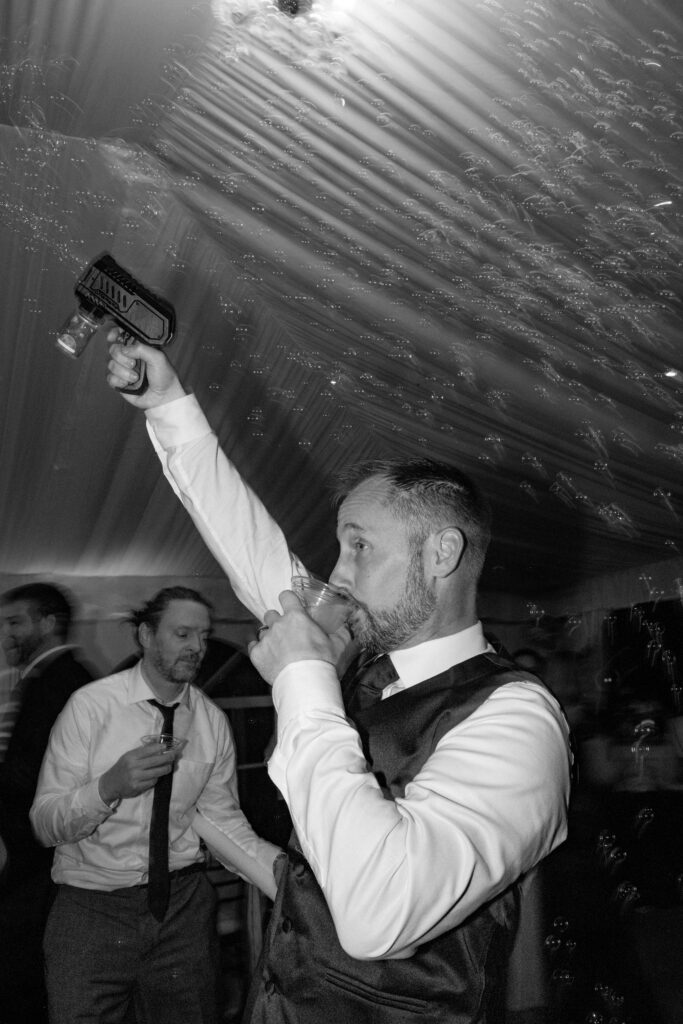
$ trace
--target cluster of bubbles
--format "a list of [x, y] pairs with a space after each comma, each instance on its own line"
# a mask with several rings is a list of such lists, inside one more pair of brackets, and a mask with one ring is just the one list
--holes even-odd
[[[314, 99], [315, 89], [279, 89], [282, 66], [306, 74], [301, 55], [311, 53], [313, 22], [284, 23], [272, 9], [254, 2], [251, 18], [244, 17], [244, 5], [233, 7], [231, 33], [217, 38], [214, 56], [181, 97], [175, 120], [196, 137], [182, 145], [173, 132], [168, 147], [217, 184], [251, 194], [260, 168], [281, 172], [282, 193], [250, 204], [253, 215], [271, 217], [273, 198], [291, 217], [296, 234], [320, 257], [328, 244], [332, 271], [315, 285], [321, 292], [339, 290], [339, 262], [350, 250], [341, 224], [331, 229], [331, 221], [367, 217], [389, 235], [379, 247], [356, 239], [355, 265], [368, 270], [358, 288], [386, 289], [400, 313], [405, 283], [426, 324], [448, 324], [454, 337], [473, 336], [479, 349], [493, 353], [509, 344], [537, 371], [536, 394], [595, 411], [598, 424], [611, 399], [597, 387], [606, 377], [626, 379], [629, 390], [678, 412], [676, 394], [659, 375], [675, 353], [672, 332], [679, 309], [677, 286], [681, 176], [678, 167], [683, 129], [677, 99], [678, 48], [654, 26], [643, 27], [643, 38], [610, 20], [608, 9], [592, 9], [590, 17], [549, 4], [471, 4], [470, 16], [497, 30], [508, 65], [516, 65], [519, 93], [494, 97], [487, 123], [459, 126], [468, 146], [448, 149], [432, 129], [393, 113], [393, 132], [407, 132], [429, 142], [425, 174], [411, 177], [397, 153], [369, 145], [367, 154], [348, 154], [357, 164], [349, 178], [311, 180], [312, 198], [324, 205], [330, 223], [304, 215], [295, 189], [288, 190], [293, 172], [311, 178], [323, 137], [342, 127], [343, 114]], [[230, 136], [228, 153], [221, 161], [200, 135], [221, 115], [219, 91], [234, 91], [233, 62], [245, 66], [273, 56], [280, 38], [287, 41], [270, 72], [274, 90], [254, 103], [254, 124]], [[331, 69], [314, 50], [311, 62], [337, 78], [336, 88], [347, 109], [355, 104], [374, 111], [390, 104], [381, 94], [382, 78], [360, 80], [346, 48], [336, 40], [336, 64]], [[390, 224], [405, 219], [428, 273], [421, 288]], [[482, 376], [446, 353], [465, 384], [482, 392]], [[375, 329], [393, 342], [395, 359], [404, 340], [392, 330], [391, 317], [383, 316]], [[258, 252], [249, 269], [256, 279], [268, 276], [270, 261]], [[409, 346], [416, 361], [424, 359], [419, 332], [411, 332]], [[238, 183], [234, 173], [213, 174], [213, 169], [232, 162], [240, 168]], [[396, 82], [384, 78], [387, 93], [401, 78], [397, 59]], [[379, 179], [394, 182], [388, 192], [377, 188]], [[199, 119], [192, 133], [190, 113]]]

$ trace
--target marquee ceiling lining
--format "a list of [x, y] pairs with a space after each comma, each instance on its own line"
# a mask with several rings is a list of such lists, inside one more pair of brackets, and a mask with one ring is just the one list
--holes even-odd
[[350, 459], [379, 455], [427, 455], [456, 462], [478, 478], [494, 500], [497, 530], [485, 586], [534, 601], [606, 574], [631, 570], [635, 595], [650, 596], [646, 565], [671, 560], [663, 590], [676, 594], [681, 570], [681, 264], [683, 19], [671, 0], [575, 3], [367, 0], [325, 21], [323, 0], [299, 19], [282, 15], [266, 0], [188, 8], [179, 2], [10, 1], [1, 24], [0, 165], [3, 181], [1, 272], [6, 283], [0, 379], [1, 571], [117, 575], [211, 575], [220, 572], [160, 477], [139, 416], [105, 388], [102, 338], [73, 363], [53, 348], [54, 333], [72, 306], [73, 283], [85, 264], [103, 249], [176, 305], [180, 329], [169, 353], [199, 397], [232, 457], [282, 521], [295, 548], [321, 573], [334, 561], [333, 520], [325, 500], [328, 477]]

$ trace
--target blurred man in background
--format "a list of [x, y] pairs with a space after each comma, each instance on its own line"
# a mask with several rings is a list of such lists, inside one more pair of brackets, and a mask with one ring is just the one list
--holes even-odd
[[71, 694], [94, 677], [90, 670], [74, 656], [74, 645], [69, 641], [74, 607], [64, 591], [50, 583], [34, 582], [6, 591], [0, 598], [1, 643], [8, 667], [14, 671], [14, 686], [3, 703], [1, 731], [8, 741], [0, 769], [0, 831], [7, 850], [7, 865], [0, 897], [0, 923], [5, 951], [0, 968], [0, 997], [4, 1024], [16, 1021], [41, 1021], [45, 1012], [41, 944], [51, 894], [50, 871], [52, 854], [35, 840], [28, 817], [51, 728]]

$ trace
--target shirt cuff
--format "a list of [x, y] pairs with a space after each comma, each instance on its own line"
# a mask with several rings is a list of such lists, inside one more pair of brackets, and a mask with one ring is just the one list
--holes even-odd
[[199, 439], [211, 433], [211, 428], [194, 394], [188, 394], [163, 404], [149, 409], [145, 413], [149, 425], [162, 448], [168, 450]]
[[272, 694], [279, 728], [283, 728], [289, 720], [307, 712], [328, 712], [345, 715], [339, 682], [334, 665], [322, 660], [305, 660], [291, 663], [281, 670], [273, 683]]
[[90, 780], [83, 788], [81, 795], [81, 802], [83, 807], [87, 809], [87, 813], [92, 813], [93, 816], [102, 819], [112, 814], [119, 806], [121, 800], [119, 797], [110, 804], [104, 801], [100, 794], [99, 787], [99, 777]]

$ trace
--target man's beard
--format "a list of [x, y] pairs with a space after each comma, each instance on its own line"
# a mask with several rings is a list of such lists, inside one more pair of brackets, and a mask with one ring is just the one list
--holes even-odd
[[9, 667], [16, 667], [21, 668], [29, 663], [39, 649], [40, 643], [33, 638], [27, 638], [14, 644], [9, 645], [3, 649], [5, 659]]
[[404, 645], [429, 618], [433, 612], [436, 604], [436, 598], [424, 578], [422, 552], [417, 548], [412, 553], [403, 594], [396, 605], [392, 609], [372, 611], [365, 605], [358, 603], [362, 613], [358, 622], [353, 624], [353, 635], [364, 650], [371, 654], [381, 654], [397, 649]]
[[201, 663], [201, 657], [193, 658], [178, 658], [172, 661], [165, 658], [158, 650], [153, 654], [152, 664], [162, 678], [171, 683], [182, 684], [193, 681], [197, 674]]

